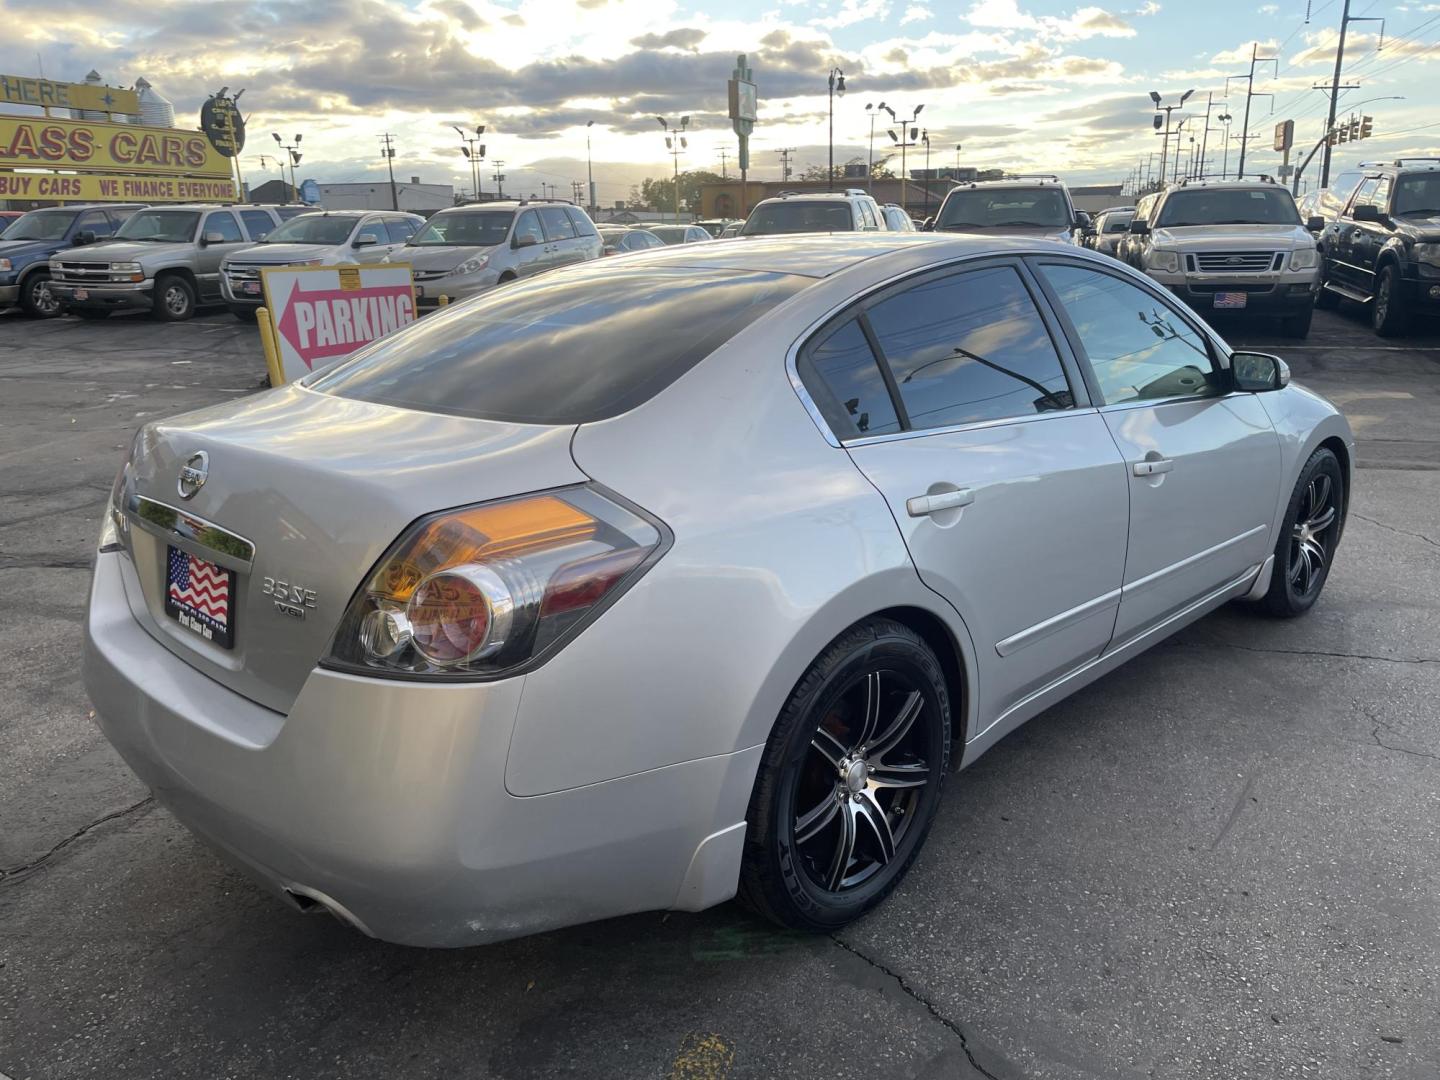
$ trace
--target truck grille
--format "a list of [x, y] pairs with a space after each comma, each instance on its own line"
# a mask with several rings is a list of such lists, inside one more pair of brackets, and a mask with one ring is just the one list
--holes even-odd
[[111, 276], [108, 263], [59, 262], [57, 270], [51, 272], [54, 280], [60, 283], [76, 283], [81, 284], [101, 282], [110, 282]]
[[1248, 252], [1216, 252], [1198, 253], [1190, 256], [1197, 270], [1203, 273], [1258, 273], [1280, 268], [1279, 264], [1283, 259], [1283, 253], [1268, 251], [1252, 251]]
[[453, 271], [421, 270], [412, 270], [412, 277], [414, 281], [421, 282], [435, 280], [449, 275]]
[[226, 266], [226, 275], [232, 282], [239, 281], [254, 281], [260, 279], [260, 266], [234, 265]]

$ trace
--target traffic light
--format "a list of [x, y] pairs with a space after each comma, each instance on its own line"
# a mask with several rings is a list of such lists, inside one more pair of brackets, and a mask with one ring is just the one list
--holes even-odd
[[1360, 119], [1352, 115], [1348, 123], [1349, 133], [1349, 141], [1353, 142], [1359, 140], [1360, 136]]
[[1369, 116], [1363, 116], [1361, 122], [1359, 136], [1362, 139], [1372, 137], [1373, 133], [1373, 117]]
[[1347, 142], [1349, 137], [1349, 129], [1348, 124], [1342, 122], [1337, 128], [1333, 136], [1336, 144], [1342, 144]]

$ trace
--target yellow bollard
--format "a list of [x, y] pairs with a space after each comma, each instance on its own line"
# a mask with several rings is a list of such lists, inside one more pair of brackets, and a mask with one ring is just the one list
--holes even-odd
[[444, 307], [449, 305], [449, 299], [448, 295], [443, 294], [438, 297], [438, 307]]
[[262, 306], [257, 311], [256, 316], [271, 387], [278, 387], [285, 383], [272, 321], [268, 310]]

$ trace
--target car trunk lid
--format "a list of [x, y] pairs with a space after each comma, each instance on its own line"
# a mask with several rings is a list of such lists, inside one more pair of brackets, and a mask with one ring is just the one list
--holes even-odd
[[[138, 440], [126, 488], [128, 546], [136, 573], [129, 586], [131, 608], [148, 631], [179, 657], [233, 690], [272, 709], [286, 712], [323, 653], [340, 618], [365, 575], [412, 521], [434, 511], [586, 480], [569, 455], [570, 426], [517, 425], [421, 412], [333, 396], [293, 386], [149, 425]], [[180, 607], [185, 623], [166, 610], [172, 563], [201, 576], [189, 586], [209, 594], [186, 601], [216, 604], [225, 628]], [[206, 467], [204, 482], [187, 499], [180, 494], [180, 475], [187, 464]], [[190, 556], [230, 572], [213, 582]]]

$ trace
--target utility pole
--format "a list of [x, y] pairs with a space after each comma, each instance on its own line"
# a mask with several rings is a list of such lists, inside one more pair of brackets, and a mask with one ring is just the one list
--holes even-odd
[[1278, 76], [1278, 58], [1258, 58], [1258, 44], [1252, 42], [1252, 59], [1248, 75], [1227, 77], [1226, 84], [1226, 92], [1229, 92], [1229, 83], [1234, 80], [1244, 79], [1247, 83], [1246, 101], [1242, 126], [1242, 143], [1236, 179], [1244, 179], [1245, 161], [1249, 138], [1250, 101], [1253, 96], [1263, 96], [1270, 97], [1273, 103], [1273, 94], [1254, 94], [1253, 83], [1256, 65], [1260, 63], [1271, 63], [1275, 65], [1275, 75]]
[[717, 148], [721, 160], [722, 168], [722, 180], [728, 180], [727, 163], [727, 159], [729, 152], [727, 147], [722, 146]]
[[[1201, 163], [1199, 179], [1204, 179], [1205, 170], [1208, 159], [1208, 134], [1212, 127], [1210, 121], [1215, 104], [1213, 100], [1213, 92], [1207, 92], [1207, 108], [1205, 116], [1205, 125], [1202, 135], [1200, 157]], [[1219, 107], [1228, 108], [1228, 102], [1221, 102]]]
[[791, 157], [795, 152], [795, 148], [782, 148], [775, 151], [781, 158], [781, 168], [782, 172], [781, 181], [783, 183], [790, 181], [792, 171], [790, 163]]
[[492, 163], [494, 170], [494, 176], [497, 186], [497, 199], [503, 199], [503, 184], [505, 177], [501, 169], [505, 162], [499, 159], [492, 159]]
[[1330, 98], [1326, 128], [1326, 137], [1323, 153], [1319, 186], [1323, 189], [1328, 186], [1331, 161], [1331, 148], [1328, 137], [1330, 133], [1335, 127], [1339, 92], [1352, 87], [1341, 87], [1341, 76], [1348, 26], [1351, 22], [1376, 21], [1381, 23], [1380, 41], [1376, 49], [1383, 47], [1384, 19], [1376, 17], [1368, 18], [1350, 17], [1350, 0], [1344, 0], [1340, 23], [1336, 57], [1332, 81], [1329, 88]]
[[392, 199], [392, 210], [399, 210], [398, 195], [393, 169], [393, 160], [396, 153], [393, 143], [395, 136], [387, 132], [380, 137], [382, 156], [386, 158], [389, 177], [389, 183]]

